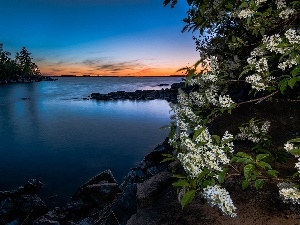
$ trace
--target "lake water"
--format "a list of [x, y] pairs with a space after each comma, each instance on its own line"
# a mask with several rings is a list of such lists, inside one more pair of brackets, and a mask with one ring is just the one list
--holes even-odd
[[72, 78], [60, 77], [57, 81], [20, 84], [0, 85], [0, 190], [10, 190], [15, 189], [24, 184], [28, 180], [34, 178], [46, 184], [39, 194], [47, 202], [48, 197], [57, 195], [56, 202], [65, 204], [80, 185], [104, 170], [111, 169], [119, 184], [132, 166], [136, 166], [143, 158], [148, 153], [164, 140], [169, 131], [159, 129], [165, 125], [170, 125], [170, 106], [165, 100], [139, 101], [108, 101], [82, 100], [94, 92], [106, 93], [119, 90], [128, 91], [151, 89], [162, 89], [156, 85], [164, 83], [170, 84], [181, 81], [181, 78], [116, 78], [92, 77]]

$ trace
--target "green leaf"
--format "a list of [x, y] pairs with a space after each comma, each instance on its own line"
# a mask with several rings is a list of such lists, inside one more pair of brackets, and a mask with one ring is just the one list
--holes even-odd
[[300, 155], [300, 149], [296, 149], [298, 148], [290, 150], [289, 149], [289, 153], [293, 154], [294, 155]]
[[265, 28], [263, 26], [260, 30], [260, 34], [263, 36], [265, 33]]
[[263, 179], [259, 179], [255, 181], [255, 185], [256, 189], [259, 189], [263, 187], [261, 186], [263, 186], [265, 181]]
[[288, 85], [292, 88], [293, 88], [295, 84], [298, 80], [298, 79], [299, 78], [295, 77], [288, 80]]
[[234, 7], [233, 6], [231, 3], [228, 3], [225, 7], [230, 10]]
[[256, 163], [258, 166], [264, 169], [269, 168], [267, 169], [272, 169], [272, 167], [270, 166], [271, 165], [263, 161], [260, 161]]
[[245, 166], [244, 169], [244, 176], [246, 179], [250, 178], [252, 172], [255, 168], [256, 167], [252, 164], [249, 164]]
[[235, 155], [243, 158], [249, 158], [247, 159], [253, 160], [253, 158], [249, 155], [247, 153], [241, 152], [239, 152]]
[[207, 169], [205, 169], [198, 175], [197, 180], [200, 180], [198, 181], [202, 180], [203, 177], [209, 173], [209, 170]]
[[228, 170], [226, 167], [220, 174], [219, 172], [218, 179], [219, 183], [223, 183], [225, 178], [226, 173], [227, 175]]
[[288, 142], [299, 143], [300, 143], [300, 138], [295, 138], [297, 139], [292, 139]]
[[187, 177], [179, 174], [173, 174], [172, 177], [182, 179], [187, 179]]
[[277, 177], [279, 172], [276, 170], [268, 170], [267, 173], [272, 176], [275, 177]]
[[253, 162], [254, 161], [247, 158], [240, 158], [236, 160], [237, 163], [241, 163], [248, 164]]
[[171, 184], [174, 186], [177, 187], [188, 187], [191, 185], [185, 180], [182, 179], [177, 181]]
[[181, 200], [181, 204], [182, 208], [183, 208], [193, 200], [195, 196], [196, 192], [196, 190], [191, 190], [189, 191], [183, 195], [183, 196]]
[[247, 2], [243, 2], [239, 7], [240, 9], [243, 8], [248, 8], [248, 3]]
[[279, 87], [282, 94], [284, 94], [285, 91], [287, 87], [288, 83], [286, 79], [279, 82]]
[[193, 140], [194, 140], [202, 133], [205, 128], [206, 127], [204, 127], [200, 129], [195, 131], [193, 135]]
[[236, 42], [236, 37], [234, 36], [232, 36], [232, 42]]
[[256, 156], [256, 162], [260, 161], [265, 158], [269, 156], [269, 154], [260, 154]]
[[220, 136], [216, 135], [212, 135], [212, 139], [217, 143], [220, 143]]
[[300, 66], [298, 66], [294, 68], [291, 72], [293, 77], [297, 76], [296, 75], [300, 73]]
[[174, 156], [173, 158], [169, 157], [171, 158], [166, 158], [161, 161], [161, 163], [170, 161], [174, 161], [175, 160]]
[[250, 181], [248, 180], [244, 180], [242, 183], [242, 189], [247, 189], [245, 188], [249, 187], [250, 183]]

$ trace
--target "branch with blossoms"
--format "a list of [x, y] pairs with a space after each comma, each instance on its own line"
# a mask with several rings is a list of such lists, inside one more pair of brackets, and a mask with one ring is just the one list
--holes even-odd
[[[181, 164], [184, 174], [177, 175], [178, 179], [174, 184], [179, 190], [179, 200], [184, 208], [197, 194], [203, 197], [210, 205], [219, 207], [225, 215], [236, 216], [235, 207], [228, 192], [223, 186], [224, 181], [235, 174], [240, 174], [244, 176], [242, 187], [246, 188], [251, 185], [261, 188], [267, 180], [280, 180], [284, 178], [278, 178], [279, 172], [273, 168], [276, 160], [284, 160], [285, 155], [280, 159], [273, 147], [271, 138], [268, 134], [270, 122], [253, 119], [239, 127], [240, 133], [234, 137], [228, 130], [221, 136], [212, 133], [209, 126], [215, 118], [221, 117], [226, 113], [231, 113], [235, 108], [244, 104], [256, 102], [258, 104], [265, 100], [281, 95], [281, 97], [292, 90], [299, 89], [300, 77], [300, 35], [299, 24], [300, 1], [270, 0], [241, 0], [217, 0], [209, 1], [189, 0], [190, 9], [187, 14], [185, 30], [200, 31], [201, 37], [194, 37], [196, 48], [200, 53], [200, 60], [191, 68], [186, 66], [186, 84], [193, 87], [189, 92], [179, 91], [178, 98], [178, 103], [172, 106], [175, 116], [169, 139], [169, 143], [177, 149], [174, 156]], [[240, 82], [246, 82], [251, 88], [250, 93], [259, 94], [260, 97], [236, 103], [230, 94], [230, 88], [241, 89]], [[279, 194], [285, 199], [291, 199], [292, 203], [298, 202], [296, 197], [299, 193], [297, 184], [281, 184]], [[234, 151], [234, 141], [252, 142], [253, 147], [250, 152]], [[165, 0], [164, 4], [172, 3], [172, 7], [176, 6], [177, 0]], [[242, 174], [237, 168], [243, 167]], [[198, 71], [197, 66], [201, 66], [202, 70]], [[294, 149], [290, 149], [290, 153], [294, 153]], [[295, 166], [300, 168], [300, 162]]]

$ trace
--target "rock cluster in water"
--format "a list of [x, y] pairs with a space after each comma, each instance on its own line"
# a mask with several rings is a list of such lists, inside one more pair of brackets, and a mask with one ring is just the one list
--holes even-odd
[[[181, 83], [176, 83], [172, 84], [170, 89], [166, 88], [167, 89], [155, 90], [137, 90], [133, 92], [118, 91], [105, 94], [97, 93], [92, 93], [90, 96], [91, 99], [102, 100], [146, 100], [161, 99], [166, 100], [169, 102], [176, 102], [177, 100], [178, 88], [187, 89], [184, 82], [179, 82]], [[157, 86], [165, 86], [168, 84], [160, 84]]]
[[158, 198], [165, 185], [170, 185], [172, 180], [170, 164], [167, 162], [162, 163], [163, 158], [162, 153], [170, 153], [174, 150], [168, 144], [166, 140], [145, 157], [137, 167], [131, 169], [121, 185], [118, 184], [110, 170], [105, 171], [99, 174], [78, 188], [77, 192], [73, 195], [70, 202], [65, 207], [55, 207], [49, 210], [46, 205], [35, 193], [42, 187], [42, 183], [35, 180], [31, 180], [24, 186], [15, 191], [9, 192], [0, 192], [0, 207], [1, 223], [18, 225], [21, 224], [31, 224], [40, 225], [53, 224], [57, 225], [62, 224], [103, 224], [107, 225], [118, 224], [126, 224], [132, 215], [136, 214], [138, 208], [148, 206]]

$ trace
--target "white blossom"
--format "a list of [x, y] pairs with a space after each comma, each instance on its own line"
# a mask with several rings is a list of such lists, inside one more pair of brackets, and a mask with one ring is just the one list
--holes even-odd
[[264, 72], [268, 71], [268, 63], [266, 58], [264, 57], [263, 57], [257, 61], [255, 65], [255, 67], [256, 71], [260, 73], [260, 72]]
[[245, 18], [249, 17], [253, 15], [254, 11], [253, 11], [249, 9], [244, 9], [240, 11], [238, 15], [239, 18]]
[[300, 44], [300, 35], [297, 35], [296, 31], [294, 29], [290, 29], [286, 31], [285, 34], [286, 37], [291, 44]]
[[278, 183], [277, 185], [279, 189], [279, 195], [285, 203], [300, 204], [300, 192], [298, 188], [296, 188], [294, 184], [290, 183]]
[[257, 0], [255, 1], [256, 5], [261, 5], [259, 4], [264, 3], [268, 0]]
[[247, 63], [250, 64], [255, 64], [257, 61], [255, 57], [250, 57], [248, 58], [247, 59]]
[[277, 46], [282, 42], [282, 39], [279, 34], [274, 34], [276, 35], [272, 35], [268, 37], [269, 36], [264, 35], [264, 36], [262, 40], [263, 43], [269, 51], [282, 54], [284, 53], [284, 50], [281, 48]]
[[278, 64], [278, 68], [284, 71], [287, 69], [285, 68], [290, 68], [294, 66], [294, 65], [298, 65], [297, 61], [295, 60], [297, 59], [289, 59], [285, 60], [285, 61]]
[[258, 47], [254, 48], [250, 54], [250, 55], [255, 57], [256, 56], [262, 56], [266, 53], [264, 51], [261, 47]]
[[189, 95], [193, 102], [193, 103], [199, 107], [203, 107], [201, 106], [205, 105], [206, 101], [204, 95], [198, 92], [191, 92]]
[[269, 131], [270, 125], [271, 123], [269, 121], [265, 121], [261, 128], [261, 131], [265, 133], [267, 133]]
[[218, 185], [214, 185], [216, 186], [207, 186], [209, 187], [203, 189], [203, 191], [202, 195], [208, 202], [212, 207], [215, 206], [216, 206], [222, 210], [223, 214], [228, 215], [232, 217], [236, 217], [237, 214], [234, 212], [236, 209], [229, 194], [226, 190], [227, 189], [222, 188]]
[[252, 88], [258, 90], [256, 91], [261, 91], [266, 89], [266, 86], [261, 76], [257, 74], [252, 74], [254, 75], [247, 76], [245, 79], [246, 82], [251, 84]]
[[277, 9], [281, 9], [286, 8], [286, 2], [283, 0], [278, 0], [276, 1]]
[[225, 108], [230, 108], [234, 103], [230, 97], [229, 95], [220, 95], [219, 98], [219, 103], [220, 107]]
[[294, 145], [295, 144], [288, 142], [284, 145], [284, 149], [287, 151], [291, 151], [290, 150], [294, 149]]
[[287, 19], [296, 12], [295, 11], [294, 9], [286, 8], [287, 9], [282, 10], [279, 15], [279, 18], [283, 19]]
[[260, 127], [253, 121], [255, 120], [251, 120], [248, 125], [249, 126], [244, 126], [239, 128], [241, 132], [236, 135], [236, 139], [244, 140], [248, 140], [254, 143], [258, 143], [266, 139], [265, 134], [269, 131], [270, 123], [269, 121], [265, 121]]

